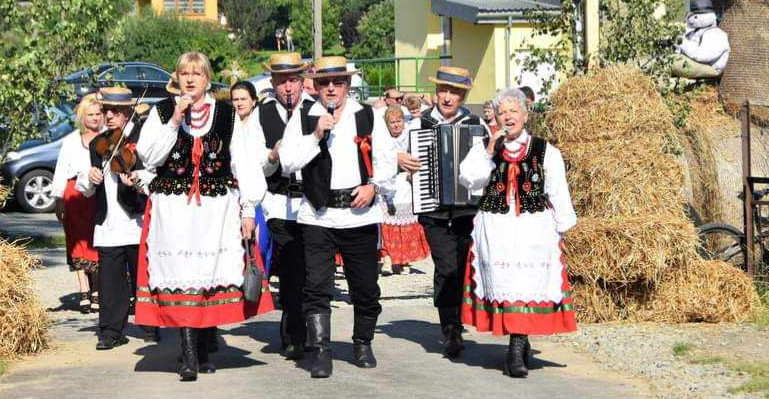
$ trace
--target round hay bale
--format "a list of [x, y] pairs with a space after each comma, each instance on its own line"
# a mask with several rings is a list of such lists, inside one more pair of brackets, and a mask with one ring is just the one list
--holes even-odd
[[648, 305], [648, 313], [647, 320], [665, 322], [741, 322], [751, 319], [760, 305], [760, 301], [751, 278], [739, 269], [720, 261], [708, 261], [700, 260], [685, 263], [678, 268], [669, 270], [663, 277], [653, 293]]
[[[745, 101], [769, 103], [769, 82], [766, 78], [769, 74], [769, 23], [769, 0], [735, 0], [726, 10], [721, 27], [728, 35], [731, 47], [731, 52], [729, 61], [720, 82], [720, 94], [730, 106], [739, 106]], [[756, 110], [765, 119], [768, 114], [769, 109]]]
[[41, 306], [38, 298], [33, 289], [33, 281], [29, 269], [38, 265], [39, 261], [31, 256], [21, 247], [0, 239], [0, 338], [0, 359], [14, 358], [21, 355], [36, 353], [47, 347], [48, 339], [47, 330], [49, 323], [47, 316]]
[[581, 77], [573, 77], [560, 86], [551, 98], [552, 108], [547, 114], [545, 122], [547, 124], [550, 138], [558, 144], [575, 142], [586, 143], [607, 140], [632, 139], [642, 136], [674, 137], [675, 133], [671, 114], [649, 78], [637, 69], [627, 66], [616, 66], [598, 70], [594, 73]]
[[671, 218], [667, 216], [653, 215], [630, 218], [599, 219], [595, 218], [580, 218], [577, 226], [567, 232], [565, 242], [568, 273], [572, 276], [577, 277], [588, 283], [595, 283], [599, 281], [610, 283], [629, 284], [639, 282], [653, 284], [658, 281], [666, 270], [676, 268], [692, 259], [700, 259], [697, 250], [698, 241], [696, 231], [691, 223], [683, 217]]
[[594, 143], [566, 143], [562, 145], [562, 151], [568, 168], [567, 177], [574, 206], [580, 216], [597, 218], [632, 217], [654, 214], [675, 217], [680, 216], [686, 200], [682, 190], [684, 177], [683, 168], [680, 161], [664, 152], [661, 138], [649, 135], [630, 140], [604, 140], [598, 146]]

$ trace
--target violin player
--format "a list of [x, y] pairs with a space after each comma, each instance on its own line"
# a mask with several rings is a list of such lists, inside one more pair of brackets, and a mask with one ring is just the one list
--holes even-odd
[[[135, 148], [141, 129], [132, 119], [136, 102], [129, 89], [118, 87], [101, 88], [97, 95], [104, 111], [106, 130], [90, 143], [91, 167], [87, 176], [78, 176], [77, 188], [87, 196], [96, 195], [97, 208], [94, 231], [94, 246], [98, 250], [101, 261], [101, 271], [99, 278], [101, 293], [97, 350], [108, 350], [128, 342], [125, 333], [132, 298], [135, 294], [138, 250], [142, 228], [144, 210], [147, 198], [145, 188], [153, 177], [136, 157]], [[145, 341], [154, 342], [158, 340], [157, 328], [145, 328]], [[133, 171], [142, 179], [130, 178]], [[127, 270], [131, 280], [125, 279]]]

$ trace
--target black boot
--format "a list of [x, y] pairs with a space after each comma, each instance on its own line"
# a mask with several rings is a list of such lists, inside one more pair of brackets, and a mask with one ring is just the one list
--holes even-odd
[[282, 312], [280, 324], [280, 335], [281, 341], [280, 354], [288, 359], [289, 355], [288, 350], [291, 345], [291, 341], [290, 337], [288, 333], [288, 315], [284, 309]]
[[198, 372], [197, 345], [197, 330], [193, 328], [185, 327], [180, 328], [182, 356], [182, 362], [179, 373], [182, 381], [196, 381]]
[[330, 314], [312, 314], [307, 316], [306, 321], [307, 326], [309, 343], [313, 350], [311, 357], [311, 378], [327, 378], [331, 376], [333, 368], [332, 359], [332, 354], [330, 346]]
[[372, 351], [371, 344], [374, 334], [374, 330], [376, 326], [377, 318], [355, 315], [354, 320], [353, 347], [353, 361], [356, 366], [362, 368], [372, 368], [376, 367], [377, 363]]
[[462, 327], [450, 325], [443, 329], [444, 336], [443, 347], [444, 355], [451, 359], [457, 358], [465, 347], [464, 346], [462, 335]]
[[218, 327], [211, 327], [206, 329], [206, 336], [207, 342], [206, 346], [208, 353], [214, 353], [219, 350], [218, 335]]
[[513, 378], [522, 378], [527, 376], [528, 374], [527, 362], [525, 358], [527, 353], [527, 336], [514, 334], [510, 336], [510, 341], [505, 362], [505, 374]]
[[208, 345], [211, 340], [209, 335], [216, 334], [216, 327], [210, 328], [197, 329], [198, 333], [197, 350], [198, 362], [199, 366], [198, 369], [200, 373], [209, 374], [215, 373], [216, 371], [215, 365], [209, 359], [209, 350]]

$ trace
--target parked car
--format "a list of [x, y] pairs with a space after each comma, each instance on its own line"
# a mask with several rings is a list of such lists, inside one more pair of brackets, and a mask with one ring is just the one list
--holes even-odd
[[[365, 80], [361, 71], [359, 70], [351, 79], [351, 86], [348, 95], [358, 101], [363, 102], [369, 97], [370, 93], [369, 85]], [[263, 73], [247, 79], [246, 80], [252, 83], [255, 87], [257, 94], [260, 94], [264, 92], [271, 93], [268, 95], [272, 96], [272, 87], [269, 73]], [[347, 63], [347, 70], [355, 70], [355, 63]], [[308, 59], [302, 60], [306, 62], [312, 61]]]
[[0, 168], [3, 183], [13, 187], [13, 197], [16, 202], [25, 212], [36, 213], [52, 212], [55, 206], [55, 201], [52, 196], [53, 186], [53, 174], [63, 138], [74, 130], [74, 109], [73, 104], [64, 102], [47, 108], [48, 122], [40, 128], [40, 134], [22, 143], [17, 149], [9, 152]]

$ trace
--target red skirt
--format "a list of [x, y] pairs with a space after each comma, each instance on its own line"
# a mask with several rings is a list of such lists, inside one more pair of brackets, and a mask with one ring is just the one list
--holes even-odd
[[389, 256], [394, 264], [406, 264], [418, 261], [426, 258], [430, 252], [429, 248], [423, 228], [418, 222], [406, 225], [381, 224], [382, 241], [381, 256]]
[[[501, 303], [477, 298], [474, 294], [475, 285], [474, 280], [474, 270], [471, 264], [475, 254], [471, 251], [468, 257], [464, 283], [461, 310], [462, 322], [476, 327], [479, 332], [490, 332], [494, 335], [522, 334], [527, 335], [547, 335], [559, 333], [571, 332], [576, 330], [576, 322], [574, 309], [571, 296], [570, 286], [565, 266], [562, 272], [562, 284], [563, 300], [559, 303], [548, 301], [527, 303], [520, 301], [511, 302], [505, 301]], [[565, 265], [565, 258], [562, 253], [561, 262]], [[560, 246], [563, 252], [563, 241]]]
[[[244, 300], [240, 287], [218, 287], [213, 290], [151, 290], [148, 283], [149, 279], [146, 242], [149, 231], [152, 203], [148, 199], [139, 249], [139, 257], [137, 279], [136, 324], [150, 326], [203, 328], [242, 322], [253, 316], [275, 310], [267, 277], [262, 284], [262, 293], [259, 303], [255, 304]], [[264, 266], [259, 251], [259, 245], [255, 244], [254, 251], [257, 266], [264, 272]]]
[[63, 226], [66, 244], [67, 262], [71, 271], [82, 270], [89, 273], [97, 271], [99, 259], [98, 252], [93, 246], [93, 241], [96, 210], [96, 203], [95, 196], [89, 197], [85, 196], [75, 188], [75, 178], [68, 180], [63, 196], [64, 214]]

